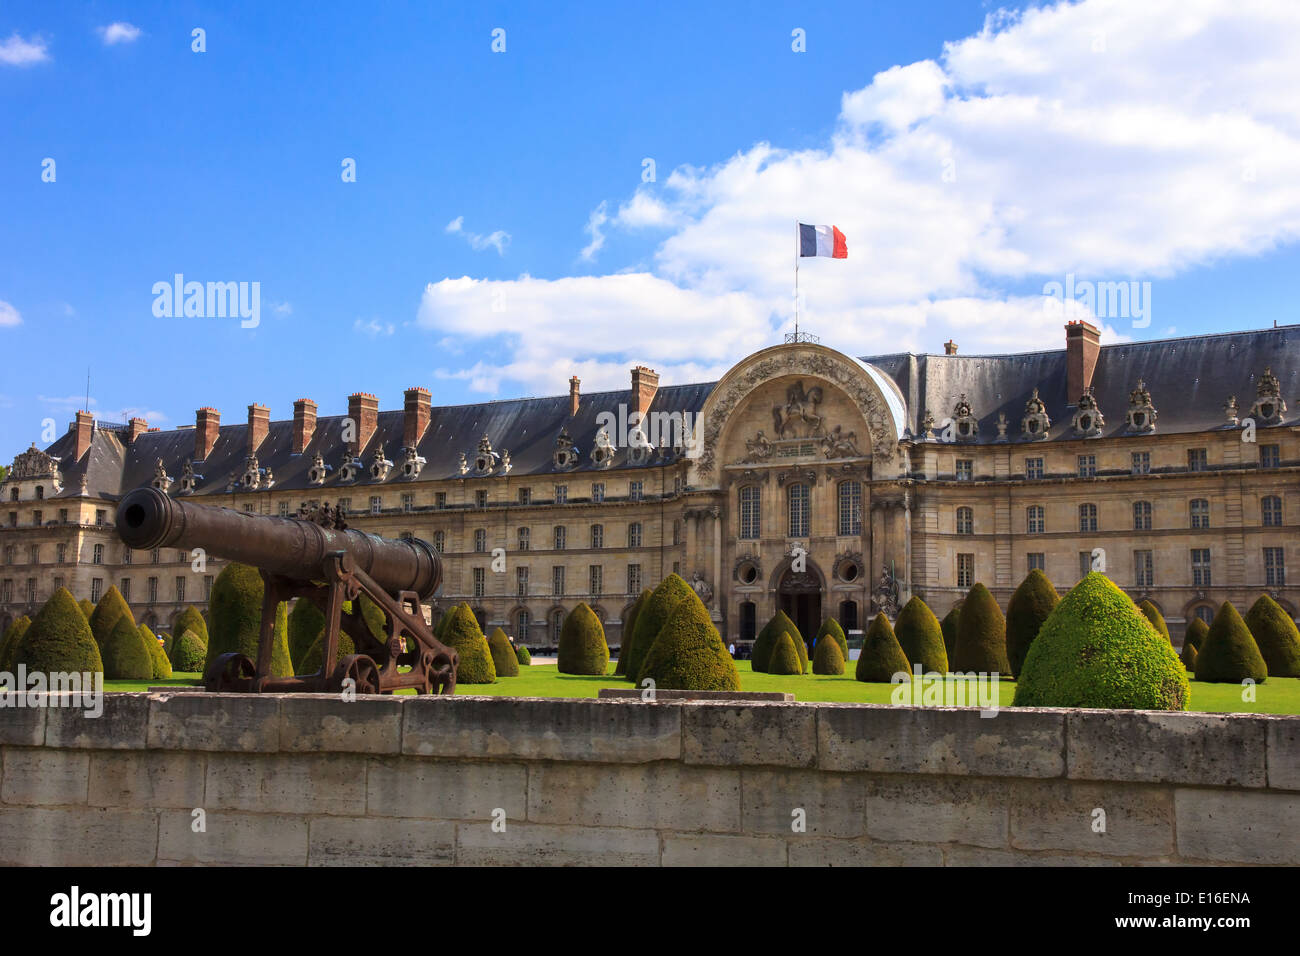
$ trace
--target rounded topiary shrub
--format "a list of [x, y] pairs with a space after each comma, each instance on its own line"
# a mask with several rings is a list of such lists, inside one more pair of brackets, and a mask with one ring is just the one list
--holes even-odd
[[896, 673], [911, 674], [911, 666], [898, 641], [888, 618], [882, 613], [878, 613], [867, 629], [855, 671], [855, 679], [862, 682], [881, 683], [890, 683]]
[[77, 605], [88, 622], [95, 609], [95, 605], [88, 599], [82, 599], [77, 602]]
[[531, 666], [531, 655], [527, 648], [522, 645], [517, 645], [515, 650], [517, 661], [520, 666]]
[[170, 679], [173, 675], [172, 666], [161, 642], [146, 625], [140, 625], [139, 632], [144, 645], [149, 652], [153, 671], [151, 675], [153, 679]]
[[1191, 644], [1198, 652], [1202, 647], [1209, 630], [1209, 625], [1199, 617], [1194, 617], [1187, 627], [1184, 641]]
[[1064, 597], [1044, 623], [1027, 654], [1015, 692], [1013, 706], [1110, 708], [1115, 709], [1186, 710], [1190, 699], [1187, 675], [1171, 645], [1158, 633], [1129, 597], [1101, 572], [1091, 572]]
[[187, 630], [174, 640], [171, 658], [174, 672], [179, 673], [203, 673], [206, 655], [206, 646], [196, 633], [191, 630]]
[[[777, 640], [769, 657], [767, 673], [786, 676], [793, 675], [800, 675], [804, 672], [795, 647], [794, 640], [789, 633], [783, 633]], [[833, 640], [827, 643], [834, 643]]]
[[1149, 600], [1144, 600], [1138, 604], [1139, 609], [1152, 624], [1158, 633], [1172, 644], [1172, 640], [1166, 623], [1159, 609]]
[[837, 620], [832, 617], [828, 617], [821, 626], [814, 640], [814, 653], [824, 637], [832, 637], [839, 645], [842, 661], [848, 660], [848, 649], [847, 638], [843, 629]]
[[1008, 605], [1005, 621], [1007, 658], [1011, 674], [1018, 675], [1023, 666], [1024, 660], [1042, 625], [1060, 600], [1059, 594], [1043, 571], [1036, 568], [1031, 570], [1014, 593]]
[[1231, 602], [1224, 602], [1214, 617], [1202, 647], [1197, 652], [1195, 679], [1200, 682], [1239, 683], [1249, 679], [1262, 684], [1269, 674], [1266, 663], [1252, 634]]
[[557, 671], [563, 674], [597, 676], [604, 676], [608, 670], [609, 652], [600, 620], [585, 602], [581, 602], [569, 612], [562, 624], [557, 653]]
[[101, 648], [105, 680], [148, 680], [154, 677], [154, 666], [152, 656], [138, 628], [128, 615], [119, 615], [117, 624]]
[[90, 615], [89, 621], [93, 635], [102, 652], [105, 643], [113, 632], [119, 619], [124, 616], [130, 617], [133, 627], [135, 623], [133, 614], [127, 603], [115, 586], [111, 586]]
[[[257, 662], [264, 584], [258, 569], [244, 564], [230, 563], [221, 571], [213, 585], [210, 599], [211, 627], [204, 670], [205, 674], [217, 656], [227, 653], [239, 653]], [[278, 607], [273, 633], [271, 676], [292, 676], [293, 667], [287, 643], [287, 606], [283, 601]]]
[[773, 650], [782, 633], [790, 633], [803, 667], [807, 665], [806, 646], [797, 627], [784, 611], [778, 610], [756, 637], [751, 656], [751, 666], [754, 671], [765, 672]]
[[[299, 675], [310, 675], [318, 673], [321, 669], [323, 661], [325, 638], [323, 626], [317, 637], [303, 654], [296, 671]], [[336, 656], [335, 665], [344, 657], [357, 653], [354, 641], [350, 635], [340, 629], [338, 648]]]
[[177, 636], [188, 630], [192, 631], [205, 647], [209, 640], [209, 632], [207, 624], [202, 614], [193, 606], [187, 606], [176, 619], [172, 627], [172, 636]]
[[634, 632], [636, 619], [645, 603], [650, 599], [652, 592], [648, 589], [644, 589], [623, 617], [619, 652], [614, 673], [618, 676], [625, 676], [628, 654], [630, 647], [631, 637]]
[[637, 676], [637, 684], [651, 678], [658, 689], [704, 690], [740, 690], [740, 680], [736, 667], [704, 605], [693, 589], [676, 606], [651, 647]]
[[1011, 672], [1007, 656], [1005, 619], [995, 599], [983, 584], [976, 582], [963, 601], [957, 629], [955, 652], [951, 663], [952, 671], [966, 673], [1007, 674]]
[[462, 603], [449, 611], [440, 641], [458, 652], [457, 682], [465, 684], [490, 684], [496, 682], [496, 673], [490, 649], [473, 612], [468, 604]]
[[513, 646], [502, 628], [496, 626], [488, 638], [489, 649], [492, 656], [497, 677], [519, 676], [519, 662]]
[[950, 665], [955, 655], [956, 639], [960, 618], [960, 604], [954, 606], [942, 620], [941, 625], [945, 649]]
[[829, 634], [825, 639], [818, 639], [814, 649], [814, 656], [812, 664], [812, 674], [817, 675], [844, 675], [846, 656], [842, 653], [840, 643]]
[[1268, 595], [1261, 595], [1252, 606], [1243, 621], [1254, 638], [1267, 667], [1268, 675], [1274, 677], [1300, 677], [1300, 632], [1295, 623], [1282, 607]]
[[1185, 641], [1179, 656], [1181, 661], [1189, 672], [1194, 673], [1198, 654], [1196, 647], [1188, 641]]
[[667, 576], [654, 590], [638, 612], [633, 635], [626, 650], [627, 660], [624, 675], [628, 680], [635, 680], [648, 653], [670, 615], [679, 603], [695, 593], [686, 581], [674, 573]]
[[306, 654], [324, 630], [325, 624], [325, 615], [314, 602], [301, 596], [296, 600], [287, 620], [287, 642], [294, 673], [299, 674], [311, 673], [319, 669], [319, 662], [312, 672], [306, 670], [303, 663]]
[[894, 625], [894, 631], [898, 642], [905, 656], [911, 665], [919, 664], [926, 673], [936, 672], [942, 674], [948, 672], [948, 661], [940, 622], [926, 604], [918, 596], [912, 596], [901, 611]]
[[31, 620], [27, 615], [22, 615], [11, 623], [0, 639], [0, 671], [13, 672], [13, 660], [15, 652], [24, 634], [31, 624]]
[[59, 588], [39, 611], [23, 635], [13, 655], [13, 666], [25, 665], [29, 672], [51, 673], [62, 672], [104, 672], [102, 658], [87, 619], [70, 593], [65, 588]]

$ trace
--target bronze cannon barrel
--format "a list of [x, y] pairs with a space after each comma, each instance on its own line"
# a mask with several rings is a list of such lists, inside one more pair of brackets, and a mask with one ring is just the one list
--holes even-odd
[[115, 521], [119, 537], [132, 549], [143, 550], [167, 547], [190, 550], [202, 548], [208, 555], [255, 566], [269, 573], [300, 581], [326, 581], [326, 557], [333, 552], [346, 552], [355, 564], [389, 594], [413, 590], [424, 600], [432, 596], [441, 581], [441, 558], [429, 544], [417, 538], [388, 539], [354, 529], [337, 530], [303, 519], [260, 515], [173, 499], [155, 488], [147, 487], [131, 491], [120, 501]]

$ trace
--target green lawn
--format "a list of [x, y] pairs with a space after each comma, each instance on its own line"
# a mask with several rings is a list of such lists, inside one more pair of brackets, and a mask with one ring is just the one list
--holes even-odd
[[[778, 676], [752, 672], [749, 661], [738, 661], [737, 668], [741, 672], [742, 690], [792, 692], [798, 701], [851, 702], [889, 704], [895, 689], [894, 685], [858, 683], [850, 672], [843, 676]], [[615, 677], [587, 677], [558, 674], [555, 664], [523, 666], [519, 677], [501, 678], [493, 685], [458, 685], [457, 694], [539, 697], [594, 698], [602, 687], [631, 688], [631, 683]], [[1271, 678], [1255, 688], [1257, 700], [1251, 704], [1241, 701], [1242, 688], [1237, 685], [1191, 682], [1191, 711], [1300, 715], [1300, 678]], [[169, 681], [107, 681], [104, 689], [111, 691], [142, 691], [151, 686], [197, 684], [198, 674], [179, 674]], [[1010, 706], [1016, 683], [1004, 679], [999, 686], [1001, 706]]]

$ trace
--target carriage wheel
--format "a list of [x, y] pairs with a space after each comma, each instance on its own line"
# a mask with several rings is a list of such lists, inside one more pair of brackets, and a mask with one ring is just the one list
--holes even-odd
[[346, 679], [351, 678], [354, 682], [354, 687], [357, 694], [380, 694], [379, 670], [373, 659], [368, 656], [354, 654], [342, 658], [338, 663], [331, 682], [335, 691], [342, 691]]
[[254, 662], [246, 656], [238, 653], [224, 653], [215, 659], [205, 675], [205, 689], [209, 692], [227, 692], [247, 690], [247, 682], [257, 676]]

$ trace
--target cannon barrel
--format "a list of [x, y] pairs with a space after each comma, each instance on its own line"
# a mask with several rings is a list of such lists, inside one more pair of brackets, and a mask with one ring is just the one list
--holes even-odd
[[209, 555], [254, 566], [265, 572], [300, 581], [326, 581], [326, 557], [334, 552], [345, 552], [355, 564], [387, 592], [414, 591], [424, 600], [432, 596], [441, 581], [441, 558], [429, 544], [417, 538], [387, 539], [354, 529], [337, 530], [303, 519], [260, 515], [173, 499], [152, 486], [133, 490], [121, 499], [115, 519], [119, 537], [134, 550], [151, 550], [155, 548], [202, 549]]

